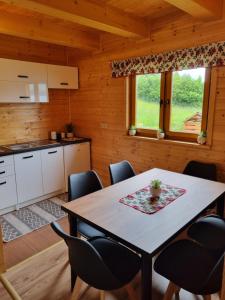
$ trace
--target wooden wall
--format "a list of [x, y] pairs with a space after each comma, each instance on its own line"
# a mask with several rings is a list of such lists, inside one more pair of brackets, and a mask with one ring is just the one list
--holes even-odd
[[[0, 104], [0, 144], [4, 144], [27, 141], [38, 139], [47, 139], [49, 131], [54, 130], [64, 130], [64, 124], [69, 121], [69, 92], [62, 90], [49, 90], [49, 103], [45, 104]], [[68, 53], [65, 47], [53, 45], [45, 43], [12, 37], [4, 35], [0, 35], [0, 57], [4, 58], [24, 60], [45, 63], [59, 64], [66, 65]]]
[[96, 169], [105, 184], [109, 183], [108, 165], [112, 162], [128, 159], [134, 166], [137, 172], [141, 172], [150, 168], [157, 167], [182, 172], [187, 162], [194, 159], [204, 161], [215, 162], [218, 167], [218, 174], [221, 181], [225, 182], [225, 67], [218, 69], [218, 79], [217, 83], [215, 115], [213, 135], [213, 141], [211, 149], [186, 146], [183, 145], [159, 143], [151, 141], [142, 141], [127, 137], [126, 124], [126, 88], [125, 79], [112, 79], [111, 77], [109, 61], [113, 58], [119, 58], [131, 55], [154, 53], [171, 49], [186, 47], [218, 40], [224, 40], [224, 32], [225, 30], [224, 21], [220, 21], [221, 29], [218, 21], [207, 25], [192, 22], [188, 23], [189, 17], [186, 21], [177, 19], [167, 27], [159, 26], [155, 29], [158, 35], [152, 31], [152, 40], [147, 42], [133, 43], [133, 48], [130, 41], [121, 41], [121, 39], [115, 38], [106, 39], [102, 46], [102, 52], [90, 58], [83, 59], [78, 62], [80, 73], [80, 90], [73, 94], [71, 104], [72, 119], [76, 125], [80, 135], [92, 137], [92, 156], [93, 168]]

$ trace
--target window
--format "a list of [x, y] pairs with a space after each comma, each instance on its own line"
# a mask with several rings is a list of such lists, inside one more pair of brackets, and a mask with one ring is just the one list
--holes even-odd
[[130, 80], [132, 85], [131, 94], [131, 113], [130, 120], [131, 124], [135, 124], [137, 129], [137, 135], [148, 136], [156, 136], [156, 132], [160, 127], [165, 133], [167, 139], [177, 139], [189, 141], [195, 141], [198, 134], [202, 131], [207, 131], [207, 123], [210, 77], [210, 69], [201, 68], [169, 72], [157, 74], [148, 74], [132, 76]]

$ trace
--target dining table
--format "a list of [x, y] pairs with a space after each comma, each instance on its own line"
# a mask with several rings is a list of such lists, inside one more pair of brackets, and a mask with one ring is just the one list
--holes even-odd
[[[208, 208], [213, 203], [217, 203], [217, 214], [223, 216], [224, 210], [225, 183], [212, 181], [157, 168], [154, 168], [128, 179], [67, 203], [61, 208], [69, 214], [70, 226], [70, 234], [77, 237], [77, 219], [81, 220], [106, 234], [106, 236], [118, 241], [141, 255], [141, 300], [152, 300], [152, 259], [158, 253], [182, 232]], [[182, 190], [183, 193], [173, 201], [169, 202], [166, 206], [160, 208], [152, 213], [148, 213], [141, 211], [135, 207], [127, 206], [120, 200], [125, 198], [129, 195], [133, 195], [144, 188], [149, 187], [151, 181], [156, 179], [160, 180], [163, 184]]]

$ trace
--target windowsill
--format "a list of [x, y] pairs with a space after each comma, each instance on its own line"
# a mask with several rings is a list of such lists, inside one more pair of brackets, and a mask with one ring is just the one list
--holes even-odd
[[211, 145], [206, 144], [202, 145], [194, 142], [190, 142], [175, 140], [161, 139], [150, 137], [137, 136], [133, 136], [125, 135], [125, 138], [130, 139], [143, 141], [156, 143], [168, 145], [173, 145], [178, 146], [195, 148], [207, 150], [211, 149]]

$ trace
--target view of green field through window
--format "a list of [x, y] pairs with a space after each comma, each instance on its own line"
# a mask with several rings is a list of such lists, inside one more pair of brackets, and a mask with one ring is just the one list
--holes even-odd
[[[202, 109], [203, 103], [205, 76], [205, 68], [200, 68], [196, 69], [193, 69], [173, 72], [172, 77], [172, 91], [171, 104], [170, 131], [199, 133], [201, 129]], [[161, 74], [147, 74], [143, 75], [136, 75], [136, 124], [138, 128], [159, 129], [160, 99], [160, 92]]]

